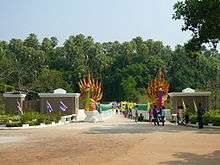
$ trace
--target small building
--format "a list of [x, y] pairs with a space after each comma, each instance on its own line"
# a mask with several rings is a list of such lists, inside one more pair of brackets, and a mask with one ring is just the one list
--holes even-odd
[[66, 115], [77, 114], [77, 113], [79, 109], [79, 98], [80, 94], [78, 93], [66, 93], [66, 91], [62, 89], [58, 89], [54, 90], [54, 93], [39, 93], [40, 101], [40, 112], [49, 112], [49, 109], [47, 108], [51, 108], [54, 111], [58, 111], [62, 112], [63, 115]]
[[179, 109], [183, 109], [183, 103], [184, 101], [185, 106], [191, 109], [195, 108], [194, 107], [194, 103], [198, 106], [199, 103], [201, 103], [204, 108], [208, 109], [209, 101], [209, 97], [211, 93], [212, 92], [196, 92], [194, 89], [188, 88], [185, 89], [181, 91], [183, 92], [176, 92], [168, 93], [168, 94], [170, 98], [171, 109], [173, 109], [173, 110], [177, 108]]
[[23, 112], [23, 103], [25, 99], [26, 95], [27, 94], [18, 93], [20, 94], [10, 93], [4, 93], [3, 95], [5, 102], [5, 104], [6, 112], [21, 113], [22, 110]]

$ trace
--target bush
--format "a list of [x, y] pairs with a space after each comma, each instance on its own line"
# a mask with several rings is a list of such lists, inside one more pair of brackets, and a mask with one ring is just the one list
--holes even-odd
[[53, 122], [57, 122], [59, 121], [61, 117], [61, 113], [59, 112], [53, 112], [50, 114], [35, 112], [27, 112], [22, 115], [18, 116], [20, 115], [6, 114], [8, 115], [0, 115], [0, 125], [5, 125], [5, 123], [7, 127], [18, 127], [23, 125], [21, 124], [29, 124], [30, 126], [39, 125], [42, 123], [49, 124]]
[[214, 126], [220, 126], [220, 115], [218, 116], [214, 116], [216, 117], [212, 119], [212, 122]]
[[208, 125], [208, 123], [211, 123], [211, 116], [209, 112], [206, 112], [203, 116], [203, 121], [204, 125]]
[[22, 121], [20, 122], [24, 124], [28, 124], [32, 123], [32, 121], [38, 120], [40, 117], [40, 113], [36, 112], [28, 112], [24, 113], [21, 117], [20, 121]]
[[23, 124], [19, 121], [14, 121], [16, 122], [10, 122], [6, 123], [6, 127], [21, 127], [22, 125]]
[[8, 116], [4, 115], [0, 115], [0, 125], [2, 125], [6, 124], [9, 120], [8, 121]]
[[31, 100], [38, 100], [39, 98], [39, 96], [37, 92], [35, 92], [31, 91], [27, 93], [25, 99], [26, 100], [30, 101]]
[[29, 112], [25, 113], [25, 114], [21, 116], [21, 122], [25, 124], [34, 125], [39, 125], [41, 123], [50, 124], [52, 122], [58, 122], [60, 120], [61, 116], [61, 114], [57, 112], [52, 112], [54, 113], [49, 114], [34, 112]]
[[197, 120], [197, 116], [195, 115], [191, 115], [190, 118], [190, 123], [195, 124], [196, 124]]
[[20, 116], [16, 115], [12, 116], [14, 115], [0, 115], [0, 123], [1, 125], [4, 124], [11, 122], [16, 122], [20, 121]]

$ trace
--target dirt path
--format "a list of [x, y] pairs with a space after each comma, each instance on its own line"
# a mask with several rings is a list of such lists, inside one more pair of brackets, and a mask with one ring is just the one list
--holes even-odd
[[84, 123], [73, 123], [61, 126], [37, 129], [17, 130], [0, 130], [0, 164], [5, 165], [33, 165], [37, 164], [44, 165], [58, 165], [62, 164], [93, 165], [103, 164], [108, 165], [123, 165], [121, 164], [132, 165], [136, 164], [143, 165], [159, 164], [166, 165], [174, 165], [178, 164], [189, 165], [197, 164], [204, 165], [210, 164], [215, 165], [220, 164], [220, 130], [210, 130], [208, 129], [200, 130], [189, 128], [178, 127], [170, 125], [163, 127], [159, 127], [143, 123], [136, 123], [130, 120], [119, 117], [115, 117], [104, 122], [94, 124]]

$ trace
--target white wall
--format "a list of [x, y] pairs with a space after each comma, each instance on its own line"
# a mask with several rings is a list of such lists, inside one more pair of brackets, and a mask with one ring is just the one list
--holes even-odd
[[[112, 109], [108, 109], [110, 110], [102, 111], [102, 112], [98, 118], [102, 118], [99, 120], [104, 120], [113, 116], [114, 115], [114, 111], [113, 113]], [[83, 109], [79, 109], [77, 115], [76, 120], [79, 121], [84, 121], [86, 117], [86, 115]]]

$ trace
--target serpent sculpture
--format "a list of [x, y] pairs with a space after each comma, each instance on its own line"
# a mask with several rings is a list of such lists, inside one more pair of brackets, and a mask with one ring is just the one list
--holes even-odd
[[165, 77], [163, 72], [161, 68], [160, 68], [155, 78], [156, 79], [151, 80], [148, 84], [146, 91], [147, 96], [150, 100], [151, 104], [157, 105], [157, 107], [161, 107], [164, 106], [165, 101], [167, 100], [169, 88], [170, 87], [169, 83], [165, 80]]
[[96, 108], [96, 102], [99, 102], [102, 98], [103, 94], [102, 90], [101, 83], [99, 80], [95, 80], [90, 74], [88, 74], [78, 83], [79, 85], [81, 96], [82, 101], [84, 110], [87, 111], [94, 111]]

